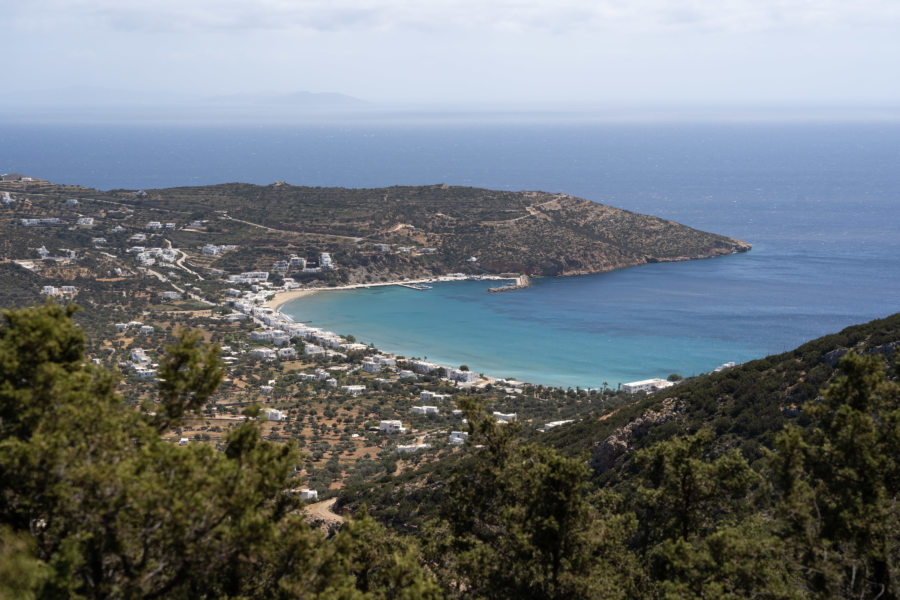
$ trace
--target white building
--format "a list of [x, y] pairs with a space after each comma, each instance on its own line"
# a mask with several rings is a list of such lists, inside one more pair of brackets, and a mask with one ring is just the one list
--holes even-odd
[[135, 367], [135, 373], [137, 377], [144, 378], [151, 378], [155, 376], [155, 370], [150, 368], [142, 367]]
[[469, 435], [468, 432], [456, 431], [451, 431], [448, 442], [453, 445], [460, 445], [464, 444]]
[[445, 401], [451, 397], [445, 394], [440, 394], [430, 391], [424, 390], [420, 393], [419, 400], [422, 402]]
[[663, 379], [655, 378], [657, 379], [649, 379], [622, 384], [622, 390], [628, 393], [646, 392], [650, 392], [667, 388], [672, 386], [673, 383]]
[[308, 356], [316, 356], [325, 354], [325, 350], [321, 347], [313, 344], [307, 343], [304, 347], [304, 354]]
[[366, 389], [366, 385], [343, 385], [340, 389], [344, 392], [353, 396], [357, 396], [363, 393]]
[[287, 418], [284, 412], [279, 410], [269, 408], [262, 411], [264, 418], [269, 421], [283, 421]]
[[386, 433], [400, 433], [406, 431], [406, 428], [402, 426], [402, 422], [399, 420], [382, 420], [379, 424], [379, 431]]
[[452, 380], [462, 383], [472, 383], [477, 382], [478, 378], [477, 374], [471, 371], [462, 370], [454, 368], [448, 369], [448, 377]]
[[181, 298], [181, 294], [177, 292], [173, 291], [162, 292], [161, 296], [165, 300], [177, 300]]
[[553, 428], [568, 424], [574, 422], [573, 420], [563, 420], [559, 421], [554, 421], [546, 423], [543, 428], [543, 432]]
[[140, 330], [139, 330], [141, 334], [152, 334], [154, 331], [154, 327], [149, 325], [145, 325], [140, 327]]
[[157, 221], [151, 221], [146, 224], [146, 229], [153, 230], [158, 230], [163, 228], [163, 224]]
[[277, 353], [279, 358], [284, 360], [288, 360], [293, 359], [297, 357], [297, 353], [295, 349], [291, 347], [287, 348], [278, 349]]
[[94, 224], [94, 217], [83, 217], [76, 220], [76, 225], [84, 227], [92, 227]]
[[320, 258], [320, 267], [323, 269], [330, 269], [334, 268], [332, 258], [329, 253], [321, 253]]
[[275, 350], [271, 348], [259, 347], [261, 348], [254, 348], [250, 351], [250, 355], [263, 360], [275, 360], [277, 355]]
[[150, 358], [142, 348], [136, 348], [131, 350], [130, 355], [131, 361], [136, 364], [146, 365], [151, 362]]
[[502, 423], [511, 422], [517, 421], [517, 413], [509, 413], [507, 414], [494, 411], [493, 416], [497, 418], [498, 422]]
[[439, 414], [438, 407], [434, 406], [413, 406], [410, 411], [415, 414], [426, 415], [435, 415]]
[[318, 494], [316, 490], [306, 489], [308, 488], [304, 488], [300, 490], [300, 499], [304, 501], [318, 501]]
[[414, 444], [410, 445], [398, 445], [396, 448], [397, 452], [402, 454], [406, 453], [410, 453], [429, 448], [431, 446], [428, 444]]
[[422, 360], [411, 360], [407, 362], [417, 373], [424, 374], [428, 374], [441, 368], [440, 365]]

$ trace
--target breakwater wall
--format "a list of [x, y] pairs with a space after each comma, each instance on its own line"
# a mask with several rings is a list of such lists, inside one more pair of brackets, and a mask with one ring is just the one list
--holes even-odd
[[511, 291], [530, 287], [530, 279], [527, 275], [523, 274], [518, 276], [514, 279], [512, 284], [498, 287], [490, 288], [486, 291], [489, 293], [497, 293]]

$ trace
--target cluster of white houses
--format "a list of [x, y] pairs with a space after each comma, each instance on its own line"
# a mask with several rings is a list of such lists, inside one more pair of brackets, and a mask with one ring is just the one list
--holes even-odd
[[214, 256], [218, 256], [225, 252], [231, 251], [236, 249], [238, 247], [235, 245], [221, 245], [205, 244], [201, 249], [201, 253], [205, 255]]
[[41, 294], [52, 297], [67, 296], [74, 296], [78, 291], [76, 287], [72, 286], [59, 286], [59, 287], [47, 285], [42, 288]]
[[151, 266], [155, 264], [159, 261], [162, 263], [173, 263], [177, 260], [178, 256], [177, 252], [173, 249], [169, 248], [164, 249], [159, 247], [147, 248], [143, 246], [134, 246], [127, 249], [127, 253], [135, 254], [136, 259], [139, 264], [143, 266]]
[[151, 359], [142, 348], [133, 348], [130, 353], [131, 362], [127, 364], [133, 368], [134, 372], [138, 377], [145, 378], [151, 378], [156, 376], [156, 364], [153, 364]]

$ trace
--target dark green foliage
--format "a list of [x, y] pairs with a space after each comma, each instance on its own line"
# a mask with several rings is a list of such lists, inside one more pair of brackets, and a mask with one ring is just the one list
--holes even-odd
[[615, 553], [612, 549], [624, 550], [624, 533], [613, 523], [598, 523], [596, 511], [587, 498], [588, 471], [583, 461], [566, 458], [543, 446], [517, 444], [515, 425], [497, 425], [493, 418], [485, 415], [480, 405], [468, 401], [465, 405], [472, 443], [481, 446], [474, 461], [468, 463], [446, 482], [446, 499], [442, 506], [441, 518], [429, 524], [429, 556], [435, 571], [447, 587], [464, 597], [485, 598], [581, 598], [606, 597], [615, 588], [624, 589], [606, 559]]
[[[593, 478], [585, 454], [563, 453], [529, 439], [515, 424], [498, 425], [476, 397], [460, 396], [469, 420], [470, 440], [452, 460], [434, 462], [400, 477], [402, 484], [372, 494], [387, 522], [409, 525], [406, 533], [386, 528], [364, 509], [328, 538], [305, 523], [294, 489], [301, 457], [295, 446], [263, 440], [253, 418], [230, 431], [221, 450], [200, 443], [181, 447], [166, 439], [184, 416], [203, 407], [222, 375], [217, 352], [198, 343], [198, 334], [187, 334], [169, 348], [153, 417], [123, 404], [111, 373], [84, 361], [85, 336], [72, 320], [75, 309], [51, 305], [4, 312], [0, 335], [0, 598], [300, 598], [351, 599], [514, 598], [895, 599], [899, 597], [900, 523], [900, 389], [897, 364], [886, 365], [885, 357], [896, 337], [896, 317], [806, 345], [793, 352], [678, 387], [682, 409], [644, 434], [610, 470], [616, 477]], [[793, 393], [807, 397], [799, 416], [777, 431], [752, 423], [740, 430], [726, 420], [747, 416], [737, 405], [747, 399], [752, 407], [782, 406]], [[658, 397], [619, 407], [613, 418], [628, 421], [658, 407]], [[367, 470], [394, 472], [394, 456], [386, 452], [380, 461], [367, 461]], [[335, 448], [315, 448], [332, 455], [319, 477], [340, 468]], [[799, 380], [822, 382], [821, 396], [800, 388]], [[866, 355], [835, 350], [835, 344], [852, 346]], [[563, 396], [586, 399], [590, 396], [574, 389]], [[582, 434], [597, 423], [571, 425]], [[760, 439], [773, 438], [770, 450]]]
[[228, 598], [311, 597], [369, 598], [388, 597], [398, 586], [427, 591], [435, 586], [410, 557], [416, 555], [411, 541], [405, 553], [383, 556], [365, 590], [357, 589], [357, 574], [349, 567], [324, 569], [324, 563], [344, 565], [333, 553], [339, 552], [304, 522], [295, 494], [294, 472], [300, 458], [295, 446], [262, 441], [258, 424], [251, 420], [229, 432], [224, 453], [202, 443], [181, 448], [159, 434], [187, 411], [196, 410], [222, 376], [216, 352], [198, 345], [194, 333], [184, 336], [164, 362], [165, 381], [160, 392], [165, 422], [124, 406], [109, 373], [83, 360], [84, 337], [70, 317], [74, 309], [48, 304], [42, 307], [5, 312], [0, 334], [0, 521], [3, 531], [0, 573], [15, 570], [18, 577], [4, 581], [0, 589], [20, 597], [59, 598]]
[[816, 425], [807, 431], [791, 426], [778, 437], [777, 452], [772, 455], [773, 482], [778, 498], [779, 532], [789, 540], [795, 564], [807, 574], [811, 592], [820, 597], [897, 598], [900, 594], [900, 514], [897, 509], [900, 489], [900, 384], [886, 377], [883, 361], [877, 356], [860, 357], [850, 352], [840, 361], [843, 375], [827, 388], [822, 397], [809, 403], [806, 408]]

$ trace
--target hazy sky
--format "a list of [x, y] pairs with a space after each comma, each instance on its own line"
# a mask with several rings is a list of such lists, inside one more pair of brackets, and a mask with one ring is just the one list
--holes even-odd
[[433, 104], [562, 105], [844, 105], [865, 104], [898, 105], [900, 97], [900, 0], [65, 0], [0, 0], [4, 24], [0, 45], [5, 60], [2, 85], [6, 92], [80, 86], [186, 94], [313, 91], [338, 92], [375, 102], [421, 102]]

